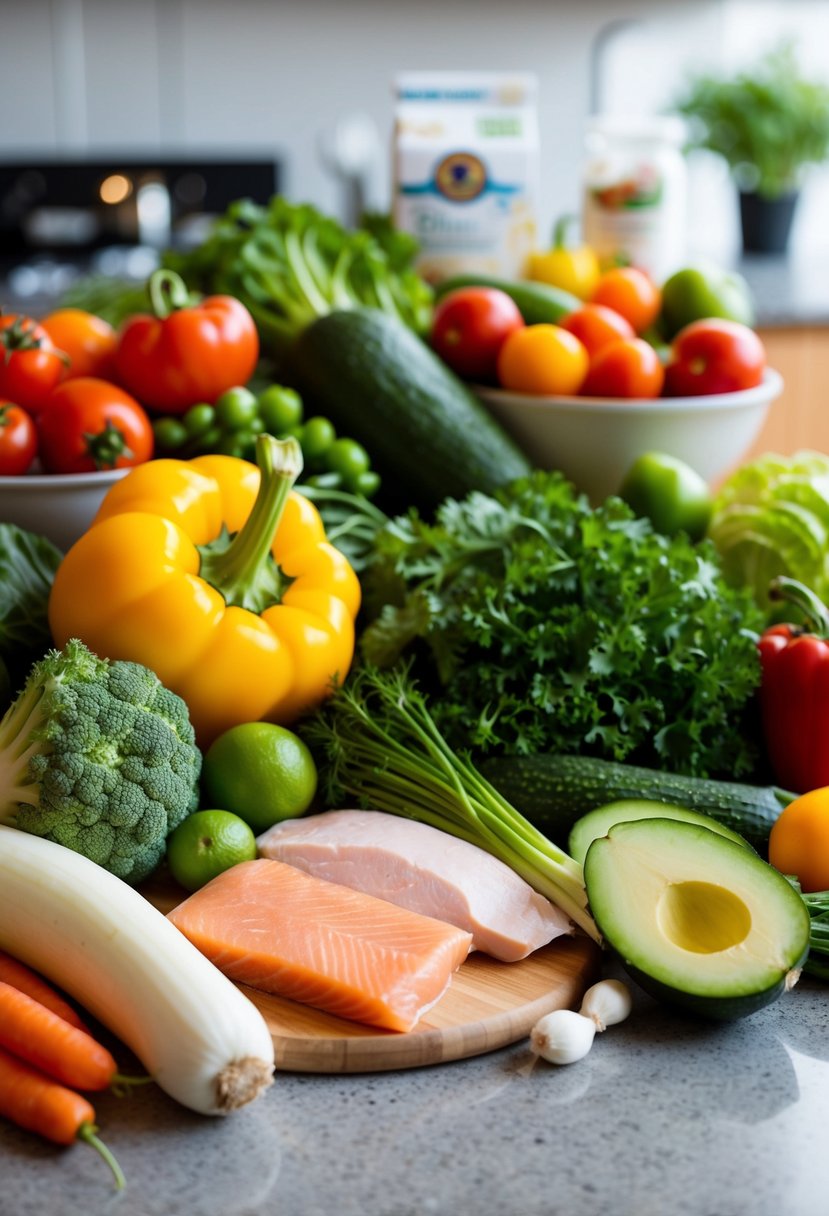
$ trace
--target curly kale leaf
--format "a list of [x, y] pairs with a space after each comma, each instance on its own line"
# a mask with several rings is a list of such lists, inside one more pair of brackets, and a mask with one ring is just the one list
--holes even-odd
[[490, 497], [477, 493], [444, 503], [431, 523], [412, 513], [395, 519], [379, 533], [366, 575], [367, 626], [359, 642], [362, 658], [384, 666], [415, 657], [419, 678], [431, 687], [436, 721], [456, 746], [484, 754], [578, 753], [644, 764], [695, 775], [748, 773], [757, 761], [758, 747], [750, 720], [751, 702], [761, 676], [755, 638], [764, 620], [748, 594], [729, 587], [722, 578], [713, 546], [662, 536], [615, 497], [594, 510], [559, 474], [536, 472]]

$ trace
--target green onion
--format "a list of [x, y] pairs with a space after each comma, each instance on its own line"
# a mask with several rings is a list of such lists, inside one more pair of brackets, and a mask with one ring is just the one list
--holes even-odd
[[810, 950], [804, 969], [806, 973], [822, 980], [829, 980], [829, 890], [811, 893], [800, 892], [811, 916]]
[[601, 938], [589, 911], [581, 866], [528, 822], [476, 769], [467, 756], [452, 751], [433, 721], [425, 698], [409, 676], [408, 668], [383, 671], [367, 665], [350, 673], [348, 684], [336, 688], [324, 707], [306, 721], [300, 730], [309, 746], [326, 760], [320, 767], [324, 793], [329, 805], [343, 805], [345, 799], [356, 799], [360, 806], [424, 822], [474, 844], [496, 856], [559, 907], [597, 942]]

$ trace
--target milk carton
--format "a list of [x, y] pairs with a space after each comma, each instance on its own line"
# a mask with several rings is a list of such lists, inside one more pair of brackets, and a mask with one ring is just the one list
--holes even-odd
[[421, 250], [417, 270], [433, 283], [462, 272], [516, 278], [523, 273], [527, 256], [537, 245], [537, 211], [539, 150], [535, 78], [530, 74], [414, 72], [401, 75], [396, 82], [394, 152], [393, 215], [396, 226], [418, 238]]

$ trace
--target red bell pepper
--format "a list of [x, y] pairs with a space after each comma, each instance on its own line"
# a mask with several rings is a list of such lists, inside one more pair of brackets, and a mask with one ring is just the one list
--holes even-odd
[[150, 410], [179, 414], [198, 403], [213, 403], [226, 389], [246, 384], [254, 372], [259, 354], [259, 340], [255, 322], [245, 305], [232, 296], [218, 295], [201, 298], [192, 296], [178, 273], [162, 269], [150, 276], [149, 289], [153, 313], [141, 313], [128, 318], [120, 330], [114, 361], [117, 381]]
[[806, 620], [806, 625], [775, 624], [764, 631], [758, 642], [762, 672], [760, 699], [764, 738], [769, 759], [777, 781], [788, 789], [801, 793], [829, 785], [829, 610], [815, 593], [792, 578], [780, 577], [772, 583], [770, 594], [773, 600], [787, 600], [798, 607]]

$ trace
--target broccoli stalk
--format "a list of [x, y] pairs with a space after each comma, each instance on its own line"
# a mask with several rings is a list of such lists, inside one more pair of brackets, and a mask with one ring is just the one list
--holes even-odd
[[74, 638], [60, 651], [51, 649], [32, 669], [25, 686], [0, 721], [0, 821], [59, 843], [84, 855], [133, 885], [149, 875], [164, 857], [166, 837], [197, 805], [201, 758], [185, 702], [163, 686], [151, 669], [135, 662], [102, 660]]

